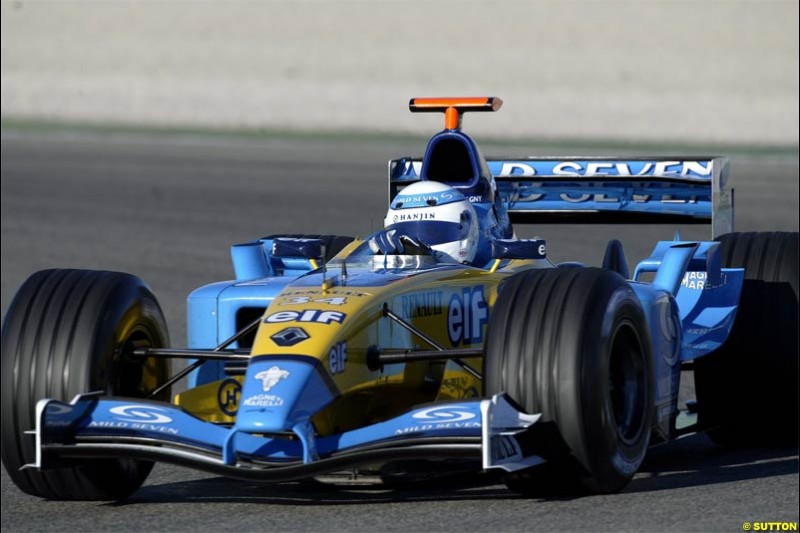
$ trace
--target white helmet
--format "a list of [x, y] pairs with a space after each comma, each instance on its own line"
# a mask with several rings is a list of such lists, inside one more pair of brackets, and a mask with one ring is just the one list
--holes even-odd
[[395, 229], [400, 234], [406, 235], [430, 247], [446, 260], [452, 260], [459, 263], [471, 263], [475, 256], [479, 239], [479, 225], [474, 207], [462, 193], [443, 183], [432, 181], [420, 181], [407, 186], [392, 200], [384, 222], [385, 229]]

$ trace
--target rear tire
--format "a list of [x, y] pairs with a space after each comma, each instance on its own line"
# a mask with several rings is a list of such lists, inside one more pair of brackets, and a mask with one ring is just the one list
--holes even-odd
[[502, 288], [490, 320], [487, 336], [484, 376], [487, 395], [506, 392], [525, 412], [543, 414], [532, 430], [537, 434], [531, 436], [539, 454], [549, 461], [542, 466], [508, 476], [507, 485], [514, 491], [534, 496], [588, 492], [605, 493], [617, 491], [626, 485], [642, 463], [649, 441], [653, 411], [653, 372], [647, 323], [639, 300], [627, 282], [616, 273], [596, 268], [527, 270], [510, 278]]
[[[34, 437], [24, 433], [35, 428], [35, 406], [40, 399], [49, 398], [69, 402], [77, 394], [100, 390], [118, 396], [143, 397], [167, 379], [168, 363], [164, 360], [131, 361], [123, 358], [124, 352], [135, 347], [166, 347], [169, 343], [165, 320], [155, 297], [141, 280], [128, 274], [67, 269], [42, 271], [31, 275], [18, 291], [7, 312], [2, 327], [2, 431], [2, 461], [10, 477], [21, 490], [32, 495], [55, 500], [112, 500], [124, 498], [139, 488], [152, 468], [153, 462], [132, 460], [98, 459], [73, 462], [74, 466], [44, 471], [19, 468], [35, 461]], [[169, 400], [169, 390], [160, 399]]]
[[710, 428], [707, 434], [714, 442], [724, 445], [796, 444], [798, 429], [798, 232], [774, 232], [770, 233], [732, 233], [719, 237], [723, 267], [745, 268], [745, 279], [734, 325], [727, 341], [715, 352], [695, 361], [695, 382], [699, 422]]

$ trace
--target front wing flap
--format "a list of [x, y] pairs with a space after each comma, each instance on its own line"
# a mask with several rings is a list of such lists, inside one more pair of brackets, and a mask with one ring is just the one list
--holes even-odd
[[76, 458], [128, 458], [169, 462], [233, 477], [274, 481], [297, 479], [364, 464], [396, 459], [431, 458], [470, 458], [485, 469], [519, 470], [543, 462], [540, 457], [527, 453], [516, 436], [529, 430], [541, 417], [518, 411], [503, 393], [488, 399], [437, 403], [418, 407], [392, 419], [335, 435], [316, 437], [310, 422], [298, 423], [290, 432], [258, 434], [204, 421], [173, 405], [136, 399], [104, 397], [97, 393], [78, 395], [70, 404], [54, 400], [42, 400], [37, 404], [36, 461], [22, 468], [58, 468]]

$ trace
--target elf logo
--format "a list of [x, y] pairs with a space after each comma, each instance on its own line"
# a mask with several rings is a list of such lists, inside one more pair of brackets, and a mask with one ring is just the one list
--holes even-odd
[[330, 349], [329, 356], [329, 370], [332, 375], [338, 374], [344, 372], [346, 368], [347, 356], [347, 341], [342, 341]]
[[302, 311], [281, 311], [271, 314], [264, 319], [264, 323], [276, 323], [295, 322], [316, 323], [326, 324], [337, 323], [342, 323], [346, 317], [345, 313], [337, 311], [317, 310], [310, 309]]
[[465, 288], [459, 293], [453, 294], [450, 299], [448, 311], [448, 334], [452, 346], [479, 344], [483, 342], [483, 331], [488, 319], [488, 305], [485, 298], [483, 285], [469, 288]]

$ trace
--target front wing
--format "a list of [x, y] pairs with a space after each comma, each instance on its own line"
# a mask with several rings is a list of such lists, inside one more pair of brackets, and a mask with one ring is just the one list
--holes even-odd
[[400, 459], [472, 459], [484, 469], [520, 470], [541, 463], [545, 460], [527, 449], [526, 439], [518, 438], [530, 430], [541, 416], [522, 413], [502, 394], [486, 399], [437, 403], [418, 407], [390, 420], [330, 436], [316, 437], [310, 422], [299, 423], [289, 432], [274, 434], [258, 434], [204, 421], [171, 404], [123, 398], [104, 397], [98, 392], [78, 396], [70, 403], [44, 399], [37, 403], [36, 428], [32, 433], [36, 441], [36, 461], [22, 468], [48, 469], [64, 467], [77, 458], [127, 458], [173, 463], [236, 478], [267, 481], [288, 481], [367, 464]]

